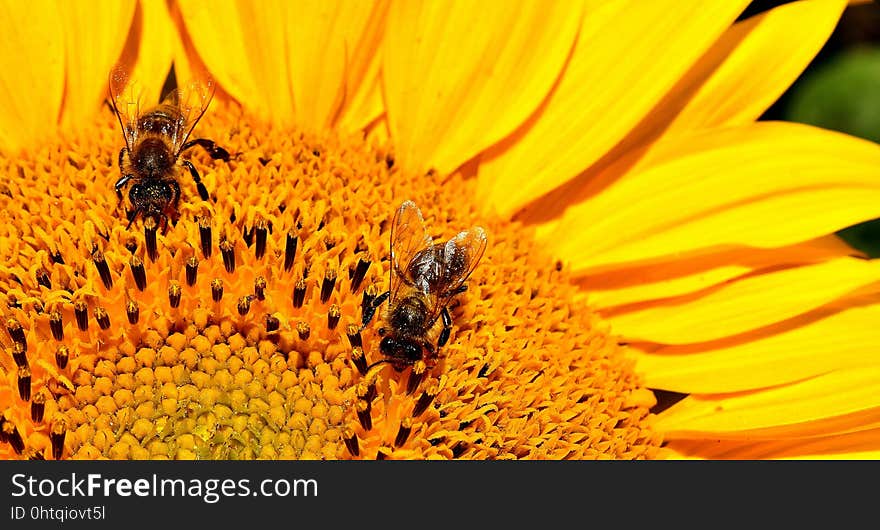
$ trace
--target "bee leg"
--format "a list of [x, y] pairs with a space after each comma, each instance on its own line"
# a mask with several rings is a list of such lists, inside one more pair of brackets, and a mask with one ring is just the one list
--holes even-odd
[[182, 147], [181, 152], [197, 145], [203, 148], [210, 155], [212, 159], [220, 159], [228, 163], [230, 157], [229, 153], [224, 148], [217, 146], [213, 140], [200, 138], [186, 142]]
[[207, 189], [201, 181], [201, 177], [193, 164], [188, 160], [182, 160], [181, 163], [183, 165], [188, 169], [192, 177], [196, 184], [199, 195], [202, 200], [209, 200], [209, 195]]
[[121, 172], [124, 172], [123, 165], [124, 159], [127, 154], [128, 154], [128, 150], [127, 147], [123, 147], [120, 151], [118, 157], [118, 166]]
[[390, 297], [390, 291], [386, 291], [372, 300], [371, 303], [363, 307], [362, 322], [361, 331], [367, 326], [374, 316], [376, 309]]
[[[175, 181], [172, 180], [167, 183], [172, 195], [170, 202], [172, 206], [171, 210], [174, 212], [178, 212], [178, 206], [181, 193], [179, 184]], [[164, 222], [163, 235], [167, 232], [169, 221], [169, 217], [163, 213]], [[170, 221], [175, 225], [177, 220], [171, 217]]]
[[121, 202], [123, 198], [121, 191], [124, 186], [133, 178], [133, 174], [125, 174], [115, 183], [114, 188], [118, 197]]
[[438, 339], [437, 346], [438, 349], [443, 346], [447, 343], [450, 336], [452, 324], [452, 319], [446, 307], [444, 307], [441, 313], [443, 328]]
[[128, 211], [126, 216], [128, 220], [128, 224], [126, 228], [127, 231], [129, 229], [131, 225], [138, 216], [140, 212], [140, 208], [135, 208], [129, 211]]

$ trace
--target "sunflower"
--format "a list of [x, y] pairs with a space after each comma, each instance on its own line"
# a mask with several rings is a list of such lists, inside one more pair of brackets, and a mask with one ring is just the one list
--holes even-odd
[[[847, 4], [841, 0], [801, 0], [739, 21], [748, 1], [702, 1], [465, 2], [213, 2], [141, 0], [108, 4], [2, 5], [4, 20], [15, 20], [0, 37], [1, 102], [0, 299], [6, 333], [0, 335], [0, 456], [7, 458], [215, 459], [364, 458], [704, 458], [875, 457], [880, 446], [877, 422], [880, 373], [871, 353], [878, 339], [880, 269], [833, 235], [842, 228], [880, 216], [880, 148], [873, 143], [805, 125], [756, 121], [822, 48]], [[186, 153], [210, 194], [204, 201], [186, 172], [178, 176], [183, 191], [177, 221], [160, 228], [147, 219], [126, 220], [127, 203], [113, 192], [123, 135], [107, 98], [107, 73], [120, 62], [144, 85], [143, 101], [156, 101], [170, 70], [181, 84], [207, 70], [218, 89], [193, 135], [215, 141], [232, 155], [224, 162], [197, 148]], [[481, 225], [489, 244], [463, 292], [450, 305], [452, 337], [431, 363], [420, 360], [399, 371], [380, 360], [378, 323], [362, 326], [362, 310], [388, 288], [391, 222], [399, 204], [415, 201], [435, 242]]]

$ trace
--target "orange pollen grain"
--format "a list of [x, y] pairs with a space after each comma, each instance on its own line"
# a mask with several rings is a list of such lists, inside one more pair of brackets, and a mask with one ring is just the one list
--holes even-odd
[[[180, 219], [164, 228], [150, 218], [127, 222], [125, 197], [119, 201], [112, 187], [120, 175], [115, 161], [123, 140], [113, 117], [106, 111], [92, 128], [75, 137], [62, 137], [18, 158], [0, 157], [4, 180], [0, 187], [0, 253], [0, 303], [6, 331], [0, 333], [0, 458], [223, 459], [368, 458], [650, 458], [662, 442], [649, 426], [649, 412], [632, 365], [596, 314], [574, 302], [577, 287], [534, 242], [528, 228], [507, 221], [481, 218], [474, 202], [474, 179], [406, 174], [393, 165], [391, 148], [366, 142], [360, 135], [310, 135], [267, 128], [217, 101], [194, 133], [213, 140], [233, 154], [229, 163], [212, 159], [197, 148], [186, 154], [197, 168], [211, 198], [202, 202], [187, 171], [180, 172]], [[488, 249], [464, 292], [448, 307], [454, 321], [451, 337], [432, 365], [420, 362], [397, 373], [378, 349], [383, 312], [361, 330], [361, 306], [388, 289], [389, 224], [396, 208], [407, 198], [419, 205], [433, 236], [441, 240], [479, 224], [490, 234]]]

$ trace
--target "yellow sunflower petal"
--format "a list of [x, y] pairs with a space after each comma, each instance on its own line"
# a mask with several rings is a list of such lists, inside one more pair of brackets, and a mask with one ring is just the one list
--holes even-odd
[[8, 1], [0, 3], [0, 20], [16, 22], [5, 24], [0, 36], [0, 72], [15, 72], [15, 75], [0, 76], [0, 150], [14, 154], [27, 146], [33, 145], [56, 127], [61, 107], [64, 83], [64, 34], [60, 14], [56, 9], [56, 3], [51, 1], [21, 2]]
[[843, 310], [825, 308], [807, 317], [776, 326], [771, 330], [745, 337], [691, 346], [662, 346], [647, 352], [633, 348], [638, 371], [644, 374], [646, 386], [684, 393], [730, 393], [785, 384], [826, 373], [841, 368], [876, 362], [871, 353], [880, 338], [880, 309], [875, 305], [859, 306], [853, 302], [853, 307]]
[[799, 244], [774, 249], [758, 249], [737, 246], [705, 249], [659, 260], [649, 260], [600, 271], [585, 271], [577, 282], [588, 293], [592, 305], [600, 310], [622, 305], [683, 295], [694, 292], [769, 266], [804, 264], [858, 254], [835, 234]]
[[532, 123], [522, 128], [490, 152], [479, 170], [488, 206], [503, 215], [510, 215], [528, 202], [573, 177], [598, 160], [637, 124], [732, 22], [748, 1], [704, 2], [695, 0], [686, 2], [642, 1], [609, 3], [596, 13], [587, 13], [572, 57], [562, 78]]
[[[584, 268], [636, 261], [688, 252], [703, 247], [730, 244], [766, 248], [782, 246], [817, 237], [880, 215], [880, 145], [800, 124], [761, 122], [743, 127], [709, 131], [699, 135], [660, 142], [623, 177], [599, 195], [569, 209], [554, 230], [545, 235], [545, 242], [555, 254]], [[634, 160], [622, 160], [619, 164], [627, 168]]]
[[769, 459], [836, 459], [859, 460], [880, 458], [880, 427], [856, 432], [811, 438], [751, 441], [745, 440], [674, 440], [665, 447], [670, 453], [669, 458], [729, 459], [746, 460]]
[[350, 27], [343, 33], [346, 37], [346, 49], [345, 100], [339, 116], [335, 123], [344, 129], [359, 130], [377, 118], [384, 110], [384, 103], [382, 99], [380, 75], [381, 51], [390, 0], [374, 0], [370, 2], [359, 2], [354, 5], [346, 4], [349, 9], [359, 6], [368, 12], [359, 14], [368, 16], [350, 16], [345, 19]]
[[178, 2], [188, 36], [199, 56], [212, 75], [228, 94], [240, 102], [244, 102], [259, 118], [291, 121], [293, 114], [292, 94], [289, 86], [286, 62], [278, 50], [282, 49], [283, 40], [278, 34], [284, 30], [278, 22], [279, 5], [268, 2], [260, 2], [261, 9], [255, 10], [249, 1], [239, 3], [234, 0], [221, 0], [214, 2], [191, 0]]
[[836, 371], [797, 383], [755, 392], [714, 396], [691, 395], [658, 415], [655, 427], [663, 432], [667, 439], [712, 437], [738, 439], [772, 438], [810, 436], [839, 432], [853, 432], [880, 422], [880, 366], [874, 365]]
[[175, 17], [179, 17], [179, 9], [176, 3], [171, 6], [164, 0], [140, 0], [124, 50], [119, 62], [132, 71], [132, 78], [140, 83], [142, 89], [141, 100], [151, 105], [159, 100], [164, 82], [173, 63], [178, 83], [182, 85], [192, 78], [190, 62], [184, 47]]
[[612, 164], [633, 152], [659, 140], [711, 128], [746, 124], [758, 118], [798, 76], [827, 39], [842, 11], [842, 0], [811, 0], [787, 4], [733, 25], [712, 45], [638, 123], [610, 150], [588, 169], [529, 204], [517, 214], [522, 222], [542, 224], [538, 230], [539, 237], [552, 230], [560, 215], [567, 207], [599, 193], [619, 175], [605, 170]]
[[352, 98], [362, 88], [369, 93], [373, 79], [369, 77], [371, 61], [381, 33], [381, 8], [385, 2], [301, 2], [294, 5], [284, 1], [203, 3], [194, 1], [180, 3], [188, 32], [201, 58], [228, 93], [263, 119], [278, 124], [290, 125], [294, 120], [305, 129], [316, 131], [331, 126], [350, 92]]
[[[314, 0], [299, 3], [287, 12], [287, 51], [298, 125], [310, 130], [321, 130], [330, 126], [340, 109], [346, 95], [346, 89], [350, 87], [353, 93], [359, 87], [355, 84], [347, 88], [346, 82], [356, 83], [368, 70], [371, 55], [375, 53], [381, 25], [376, 22], [374, 9], [382, 2], [357, 2]], [[366, 37], [366, 42], [359, 42], [368, 26], [371, 30]]]
[[816, 264], [748, 275], [739, 279], [696, 293], [675, 298], [632, 306], [605, 315], [615, 330], [628, 341], [647, 341], [666, 344], [684, 344], [708, 341], [734, 335], [767, 326], [812, 310], [859, 288], [880, 280], [880, 262], [870, 261], [847, 257]]
[[495, 2], [478, 4], [404, 1], [392, 4], [383, 64], [384, 89], [391, 133], [395, 140], [396, 158], [407, 169], [424, 170], [431, 166], [446, 175], [482, 150], [511, 132], [536, 109], [558, 77], [574, 43], [580, 23], [580, 13], [571, 2]]
[[812, 0], [795, 2], [780, 6], [763, 14], [736, 24], [724, 34], [694, 69], [678, 83], [683, 86], [693, 85], [696, 78], [704, 75], [699, 66], [719, 65], [708, 78], [700, 80], [699, 88], [668, 127], [666, 134], [674, 134], [683, 131], [729, 125], [741, 125], [756, 120], [790, 85], [802, 72], [822, 47], [834, 28], [847, 3], [843, 0]]
[[109, 72], [118, 59], [129, 32], [136, 5], [133, 0], [100, 3], [100, 5], [88, 2], [58, 2], [57, 9], [65, 22], [66, 68], [63, 126], [80, 125], [83, 120], [93, 116], [107, 95], [107, 81]]

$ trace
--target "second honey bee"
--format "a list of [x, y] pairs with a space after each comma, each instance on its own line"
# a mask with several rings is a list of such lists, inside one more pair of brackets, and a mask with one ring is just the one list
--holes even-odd
[[[377, 362], [389, 362], [398, 372], [422, 359], [431, 366], [440, 347], [446, 344], [450, 336], [452, 321], [448, 307], [453, 298], [467, 289], [466, 282], [480, 261], [487, 244], [486, 232], [480, 227], [463, 231], [445, 243], [434, 243], [426, 228], [421, 212], [413, 201], [404, 201], [396, 212], [391, 225], [391, 259], [389, 291], [378, 296], [365, 308], [362, 317], [362, 328], [367, 326], [380, 306], [388, 300], [388, 309], [383, 317], [384, 325], [377, 331], [382, 338], [378, 349], [386, 358]], [[442, 328], [435, 344], [430, 335], [439, 317], [442, 322]]]
[[128, 196], [131, 206], [127, 216], [130, 225], [137, 217], [150, 218], [159, 226], [167, 227], [168, 220], [177, 221], [181, 188], [178, 178], [180, 169], [186, 169], [196, 185], [201, 200], [207, 200], [209, 195], [195, 166], [180, 156], [191, 147], [200, 146], [214, 159], [229, 160], [229, 153], [210, 139], [200, 138], [189, 140], [191, 133], [208, 108], [216, 88], [210, 79], [198, 79], [185, 88], [176, 88], [168, 91], [156, 106], [140, 110], [140, 93], [125, 70], [118, 68], [111, 72], [109, 84], [110, 101], [122, 129], [125, 145], [119, 152], [118, 163], [122, 175], [115, 184], [114, 188], [121, 202], [123, 189], [129, 184]]

